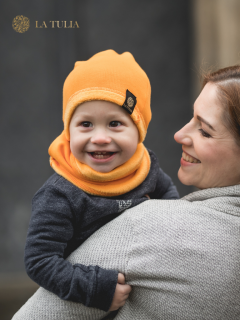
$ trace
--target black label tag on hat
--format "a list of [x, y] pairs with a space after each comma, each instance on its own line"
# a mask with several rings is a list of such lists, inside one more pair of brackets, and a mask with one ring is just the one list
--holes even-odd
[[137, 102], [137, 100], [135, 96], [128, 90], [126, 90], [126, 97], [125, 101], [122, 106], [129, 114], [132, 114], [134, 109]]

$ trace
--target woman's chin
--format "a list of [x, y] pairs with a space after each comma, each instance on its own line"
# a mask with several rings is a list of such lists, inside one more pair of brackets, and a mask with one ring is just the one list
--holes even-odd
[[182, 184], [189, 186], [194, 185], [194, 183], [193, 178], [183, 171], [181, 167], [180, 166], [178, 173], [178, 178]]

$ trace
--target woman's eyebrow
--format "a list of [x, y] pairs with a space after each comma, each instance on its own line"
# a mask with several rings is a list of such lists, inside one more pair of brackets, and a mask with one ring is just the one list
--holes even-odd
[[198, 120], [204, 123], [211, 129], [214, 131], [217, 131], [212, 127], [213, 126], [204, 119], [198, 115], [197, 118]]

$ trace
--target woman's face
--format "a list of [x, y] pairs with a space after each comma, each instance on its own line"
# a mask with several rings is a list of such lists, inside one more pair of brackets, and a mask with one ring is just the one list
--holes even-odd
[[235, 141], [233, 136], [225, 126], [223, 120], [223, 108], [220, 103], [217, 96], [217, 86], [208, 82], [195, 102], [194, 107], [194, 115], [190, 122], [184, 126], [181, 130], [176, 133], [174, 137], [176, 141], [182, 145], [182, 155], [180, 168], [178, 172], [178, 177], [181, 182], [186, 185], [193, 185], [200, 189], [234, 185], [240, 183], [240, 148]]

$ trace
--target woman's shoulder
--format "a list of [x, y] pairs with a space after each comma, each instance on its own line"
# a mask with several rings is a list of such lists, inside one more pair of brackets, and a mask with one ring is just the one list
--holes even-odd
[[219, 224], [224, 225], [225, 222], [232, 220], [234, 215], [240, 217], [240, 185], [234, 186], [220, 188], [214, 188], [196, 191], [178, 200], [148, 200], [133, 208], [124, 213], [130, 220], [135, 229], [141, 229], [152, 228], [153, 223], [161, 229], [163, 225], [170, 225], [175, 224], [176, 226], [189, 225], [189, 220], [191, 224], [204, 224], [212, 225]]
[[193, 202], [191, 201], [202, 201], [210, 199], [214, 199], [224, 197], [239, 197], [240, 195], [240, 186], [239, 184], [237, 185], [221, 187], [210, 188], [199, 190], [196, 191], [189, 194], [181, 199]]

